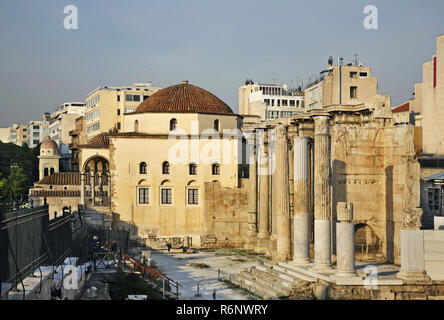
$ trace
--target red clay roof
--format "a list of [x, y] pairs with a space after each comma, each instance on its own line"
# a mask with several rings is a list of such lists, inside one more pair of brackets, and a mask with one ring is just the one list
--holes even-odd
[[92, 149], [101, 148], [109, 148], [109, 133], [102, 133], [95, 136], [86, 144], [79, 145], [76, 147], [81, 148], [94, 148]]
[[[81, 179], [80, 172], [61, 172], [52, 174], [54, 175], [47, 176], [43, 178], [39, 181], [34, 184], [47, 185], [81, 185]], [[89, 185], [90, 178], [91, 174], [87, 172], [85, 175], [85, 185]], [[102, 175], [102, 183], [107, 185], [107, 177]]]
[[221, 114], [234, 114], [231, 108], [221, 100], [211, 93], [199, 87], [189, 84], [188, 81], [183, 81], [182, 83], [165, 88], [156, 92], [139, 105], [135, 112], [137, 113], [154, 112], [183, 113], [198, 113]]
[[405, 103], [400, 105], [396, 107], [391, 109], [392, 113], [397, 113], [409, 111], [409, 102], [407, 102]]
[[71, 191], [73, 190], [67, 191], [69, 190], [42, 190], [36, 189], [38, 190], [30, 190], [30, 194], [29, 195], [33, 197], [81, 197], [80, 190]]

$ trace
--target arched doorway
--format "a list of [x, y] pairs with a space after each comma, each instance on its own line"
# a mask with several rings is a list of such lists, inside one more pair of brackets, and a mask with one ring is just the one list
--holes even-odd
[[382, 248], [381, 240], [378, 237], [374, 232], [370, 226], [364, 223], [360, 223], [355, 226], [355, 252], [356, 260], [364, 261], [375, 260], [382, 258], [381, 252]]
[[91, 157], [84, 162], [83, 167], [83, 172], [81, 172], [85, 174], [85, 202], [93, 206], [109, 206], [111, 203], [111, 182], [109, 168], [109, 161], [102, 156], [97, 155]]

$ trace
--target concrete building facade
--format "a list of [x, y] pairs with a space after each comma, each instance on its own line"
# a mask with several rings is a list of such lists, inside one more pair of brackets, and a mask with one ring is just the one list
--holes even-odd
[[123, 118], [124, 114], [134, 112], [140, 103], [159, 90], [160, 88], [153, 86], [152, 83], [136, 83], [131, 86], [125, 87], [111, 87], [103, 86], [98, 88], [89, 94], [86, 99], [86, 135], [88, 141], [96, 135], [114, 130], [118, 132], [123, 130]]
[[304, 95], [302, 91], [294, 90], [289, 90], [286, 85], [282, 86], [273, 84], [263, 84], [255, 83], [249, 80], [244, 86], [239, 87], [238, 93], [239, 95], [239, 112], [243, 117], [255, 116], [260, 118], [260, 120], [265, 120], [279, 118], [287, 118], [297, 113], [303, 112], [305, 111], [304, 100]]

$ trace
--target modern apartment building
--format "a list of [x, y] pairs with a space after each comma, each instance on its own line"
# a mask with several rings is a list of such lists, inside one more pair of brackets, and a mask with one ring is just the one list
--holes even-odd
[[33, 148], [38, 146], [41, 141], [42, 143], [42, 135], [43, 123], [40, 121], [30, 121], [28, 124], [28, 136], [27, 143], [30, 148]]
[[239, 113], [243, 116], [253, 116], [260, 117], [260, 120], [265, 120], [279, 118], [287, 118], [296, 113], [304, 112], [305, 108], [304, 103], [304, 93], [300, 90], [289, 90], [286, 85], [281, 86], [274, 84], [262, 84], [247, 80], [244, 86], [239, 87]]
[[414, 99], [410, 100], [411, 109], [415, 114], [415, 126], [422, 126], [423, 139], [422, 143], [423, 153], [432, 156], [444, 156], [444, 100], [444, 33], [436, 38], [436, 51], [431, 60], [423, 64], [423, 78], [422, 82], [415, 85], [415, 95]]
[[4, 143], [9, 143], [10, 132], [10, 128], [0, 128], [0, 141]]
[[126, 113], [131, 113], [135, 111], [139, 104], [145, 100], [161, 88], [152, 85], [152, 83], [136, 83], [131, 86], [125, 87], [111, 87], [103, 86], [98, 88], [89, 94], [86, 99], [86, 136], [88, 141], [93, 137], [100, 133], [107, 132], [111, 130], [121, 131], [123, 123], [123, 115]]
[[327, 106], [338, 105], [358, 105], [371, 102], [378, 94], [378, 87], [377, 78], [371, 76], [371, 67], [361, 65], [357, 60], [343, 66], [343, 59], [338, 59], [338, 65], [333, 65], [333, 60], [330, 56], [328, 63], [328, 68], [320, 73], [320, 78], [313, 83], [308, 85], [305, 90], [305, 104], [307, 110], [318, 109], [322, 109]]
[[85, 115], [86, 109], [85, 103], [81, 102], [67, 102], [60, 105], [62, 106], [50, 115], [46, 114], [42, 117], [46, 120], [43, 122], [42, 139], [45, 140], [49, 138], [53, 140], [59, 146], [59, 154], [61, 158], [61, 171], [72, 171], [71, 162], [71, 151], [69, 147], [71, 140], [70, 131], [75, 129], [75, 122], [77, 118]]
[[22, 146], [24, 142], [27, 143], [28, 139], [28, 126], [26, 125], [14, 123], [9, 129], [9, 142], [13, 143], [19, 146]]

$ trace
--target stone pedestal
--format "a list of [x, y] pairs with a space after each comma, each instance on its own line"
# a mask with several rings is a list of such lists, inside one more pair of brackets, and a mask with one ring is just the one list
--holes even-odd
[[315, 269], [331, 269], [331, 208], [330, 185], [330, 174], [331, 170], [330, 163], [331, 159], [330, 148], [329, 123], [329, 117], [325, 116], [318, 116], [314, 118], [315, 123], [314, 146], [315, 155], [314, 158], [314, 194], [315, 202], [314, 213], [315, 219], [314, 223], [315, 253]]
[[295, 136], [294, 139], [294, 195], [294, 215], [293, 219], [294, 233], [294, 250], [293, 263], [298, 264], [305, 264], [310, 263], [310, 214], [309, 210], [310, 206], [309, 201], [309, 186], [308, 182], [309, 170], [308, 137]]
[[335, 275], [345, 277], [352, 277], [357, 275], [355, 268], [355, 255], [354, 232], [354, 226], [352, 222], [353, 218], [353, 204], [350, 203], [341, 202], [337, 204], [337, 217], [338, 221], [336, 225], [336, 233], [337, 271]]
[[399, 278], [408, 281], [426, 281], [430, 280], [425, 271], [424, 252], [424, 230], [417, 230], [401, 229], [401, 268], [397, 276]]

